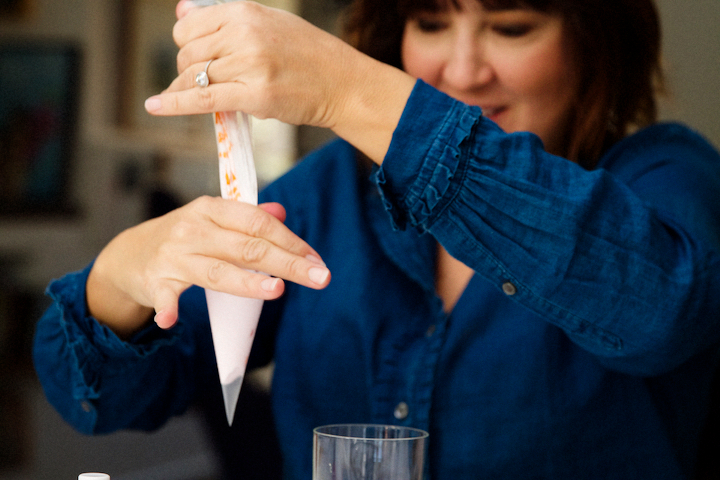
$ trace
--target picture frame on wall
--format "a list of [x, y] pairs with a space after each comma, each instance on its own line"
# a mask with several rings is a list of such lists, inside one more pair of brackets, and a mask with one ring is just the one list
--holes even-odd
[[57, 42], [13, 42], [0, 44], [0, 153], [0, 216], [73, 214], [74, 210], [69, 194], [70, 172], [74, 157], [76, 144], [78, 103], [80, 86], [81, 54], [80, 48], [76, 44]]

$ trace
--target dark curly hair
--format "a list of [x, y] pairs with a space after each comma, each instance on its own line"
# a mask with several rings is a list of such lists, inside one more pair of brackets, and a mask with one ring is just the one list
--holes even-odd
[[[610, 146], [634, 130], [655, 122], [657, 118], [656, 95], [663, 90], [663, 77], [660, 61], [660, 49], [661, 35], [658, 15], [652, 0], [478, 0], [486, 10], [529, 8], [546, 13], [560, 15], [580, 73], [580, 90], [572, 114], [565, 156], [588, 169], [594, 168], [601, 154]], [[343, 24], [344, 39], [363, 52], [385, 63], [402, 68], [400, 55], [403, 32], [406, 21], [419, 11], [434, 11], [450, 8], [460, 8], [457, 0], [355, 0], [349, 5]]]

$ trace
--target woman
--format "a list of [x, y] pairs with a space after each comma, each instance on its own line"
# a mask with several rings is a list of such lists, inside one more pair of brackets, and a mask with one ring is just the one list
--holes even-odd
[[[244, 2], [196, 10], [185, 0], [178, 5], [179, 21], [174, 31], [180, 74], [167, 91], [146, 101], [151, 114], [172, 115], [238, 109], [259, 116], [332, 128], [342, 138], [314, 153], [264, 191], [260, 199], [276, 202], [258, 208], [206, 198], [122, 233], [103, 250], [93, 265], [50, 286], [56, 302], [40, 322], [36, 339], [36, 365], [50, 400], [80, 431], [101, 432], [121, 428], [154, 428], [208, 391], [218, 392], [203, 292], [193, 285], [276, 301], [266, 302], [250, 361], [257, 366], [274, 359], [273, 406], [287, 479], [310, 476], [311, 428], [325, 423], [354, 422], [407, 424], [430, 431], [428, 470], [432, 478], [691, 478], [717, 356], [720, 267], [720, 157], [704, 140], [680, 125], [654, 125], [653, 83], [659, 74], [657, 18], [649, 0], [512, 2], [464, 0], [437, 4], [359, 0], [351, 6], [347, 37], [360, 51], [286, 13]], [[212, 59], [209, 88], [196, 87], [193, 78]], [[275, 278], [248, 273], [244, 269], [267, 272]]]

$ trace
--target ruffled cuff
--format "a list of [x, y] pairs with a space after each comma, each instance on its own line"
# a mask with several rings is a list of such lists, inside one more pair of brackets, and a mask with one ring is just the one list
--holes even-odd
[[463, 174], [461, 158], [463, 154], [462, 144], [467, 140], [482, 117], [481, 108], [468, 106], [438, 91], [422, 81], [418, 80], [407, 103], [382, 166], [375, 172], [375, 180], [379, 188], [385, 207], [392, 219], [394, 228], [403, 229], [409, 224], [423, 231], [429, 229], [433, 220], [459, 189]]
[[179, 324], [171, 330], [162, 330], [153, 323], [135, 335], [128, 341], [122, 340], [108, 327], [99, 323], [95, 318], [88, 314], [85, 290], [87, 280], [92, 264], [82, 270], [68, 274], [58, 280], [52, 281], [45, 292], [55, 301], [54, 307], [60, 311], [60, 325], [68, 346], [77, 362], [77, 371], [81, 373], [81, 378], [76, 379], [77, 388], [84, 391], [82, 395], [87, 395], [86, 388], [95, 384], [97, 377], [94, 373], [104, 368], [105, 373], [116, 374], [132, 367], [134, 362], [151, 355], [164, 346], [174, 343], [183, 330], [183, 326]]

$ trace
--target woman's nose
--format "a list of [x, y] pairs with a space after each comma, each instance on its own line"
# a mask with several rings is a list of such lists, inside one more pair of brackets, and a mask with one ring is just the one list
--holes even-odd
[[491, 81], [494, 75], [492, 67], [486, 56], [485, 47], [480, 34], [457, 36], [449, 52], [443, 73], [443, 81], [452, 88], [460, 90], [469, 90], [484, 86]]

